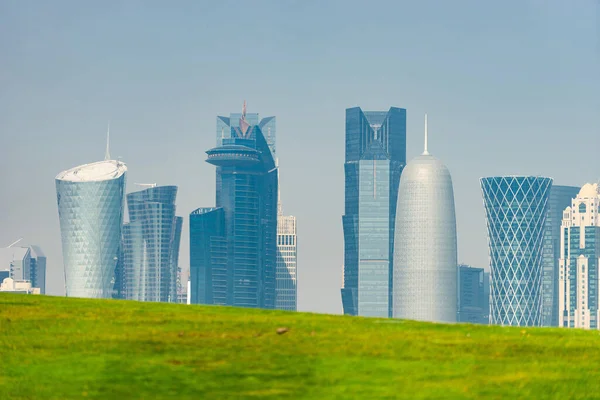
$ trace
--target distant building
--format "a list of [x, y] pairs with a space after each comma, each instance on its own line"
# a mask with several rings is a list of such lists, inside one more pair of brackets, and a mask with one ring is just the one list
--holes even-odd
[[346, 109], [345, 132], [345, 206], [342, 218], [344, 239], [344, 280], [341, 294], [344, 314], [377, 317], [390, 317], [392, 313], [392, 282], [394, 239], [394, 232], [400, 175], [406, 163], [406, 109], [392, 107], [387, 111], [364, 111], [358, 107]]
[[38, 288], [41, 294], [45, 294], [46, 270], [46, 258], [39, 246], [32, 246], [28, 247], [14, 247], [0, 248], [0, 282], [4, 279], [9, 277], [15, 281], [19, 282], [23, 281], [27, 281], [31, 283], [32, 287]]
[[21, 294], [40, 294], [40, 289], [32, 286], [30, 281], [22, 280], [15, 280], [11, 278], [5, 278], [0, 284], [0, 292], [8, 293]]
[[465, 265], [459, 265], [458, 270], [459, 276], [458, 280], [459, 284], [458, 307], [458, 322], [463, 322], [479, 324], [489, 324], [489, 298], [486, 294], [489, 296], [489, 275], [485, 273], [483, 268], [475, 268]]
[[402, 173], [397, 206], [394, 249], [393, 292], [393, 317], [398, 318], [438, 322], [456, 322], [457, 314], [457, 241], [455, 207], [452, 179], [449, 170], [443, 163], [428, 152], [427, 131], [427, 117], [425, 117], [425, 129], [424, 152], [409, 162]]
[[576, 197], [579, 192], [580, 187], [552, 185], [548, 202], [548, 210], [545, 224], [542, 254], [542, 326], [559, 326], [559, 299], [558, 293], [561, 226], [564, 209], [571, 205], [572, 199]]
[[126, 171], [126, 165], [120, 161], [109, 160], [108, 150], [106, 160], [76, 167], [60, 173], [56, 178], [57, 202], [61, 232], [65, 277], [66, 295], [70, 297], [111, 298], [115, 289], [116, 270], [121, 254], [121, 230], [123, 221]]
[[33, 245], [30, 247], [31, 251], [30, 280], [33, 287], [40, 289], [40, 294], [46, 294], [46, 257], [44, 253], [39, 246]]
[[275, 308], [280, 310], [297, 311], [297, 242], [296, 217], [279, 215], [278, 220], [277, 249], [276, 291], [276, 301]]
[[559, 326], [573, 328], [600, 329], [599, 305], [600, 299], [600, 288], [598, 283], [600, 279], [600, 196], [598, 184], [586, 184], [581, 189], [578, 194], [572, 201], [571, 206], [564, 209], [561, 229], [562, 233], [560, 242], [559, 277]]
[[177, 302], [181, 304], [187, 304], [188, 290], [188, 279], [185, 279], [183, 275], [183, 271], [181, 267], [178, 266], [177, 283], [177, 292], [178, 300]]
[[207, 151], [208, 157], [207, 162], [216, 166], [216, 208], [200, 208], [190, 213], [190, 262], [191, 302], [205, 304], [224, 304], [242, 307], [275, 308], [276, 265], [277, 259], [277, 203], [278, 175], [274, 156], [275, 150], [275, 116], [258, 121], [258, 114], [246, 114], [245, 104], [242, 113], [228, 117], [217, 117], [217, 147]]
[[552, 182], [551, 178], [528, 176], [499, 176], [495, 177], [482, 178], [481, 182], [487, 226], [490, 260], [490, 323], [494, 325], [527, 326], [540, 326], [542, 322], [542, 253], [545, 225]]
[[179, 249], [183, 218], [176, 216], [176, 200], [177, 186], [152, 186], [147, 189], [127, 194], [127, 202], [130, 222], [123, 225], [123, 248], [124, 298], [141, 301], [168, 302], [178, 302], [178, 265]]

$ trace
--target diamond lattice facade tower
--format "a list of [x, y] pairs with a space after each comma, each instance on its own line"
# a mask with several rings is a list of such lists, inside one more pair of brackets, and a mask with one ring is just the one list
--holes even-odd
[[121, 249], [121, 231], [123, 220], [123, 211], [127, 165], [119, 161], [106, 160], [99, 162], [82, 165], [60, 173], [56, 178], [57, 200], [61, 232], [65, 277], [66, 296], [74, 297], [109, 298], [113, 296], [115, 272]]
[[277, 210], [278, 176], [274, 157], [275, 143], [275, 116], [258, 121], [258, 114], [245, 114], [245, 104], [242, 114], [232, 114], [229, 118], [217, 116], [217, 147], [208, 151], [208, 163], [216, 165], [216, 208], [199, 208], [190, 214], [190, 263], [191, 303], [222, 304], [245, 307], [275, 308], [277, 234]]
[[341, 294], [344, 314], [379, 317], [391, 317], [391, 309], [394, 233], [399, 182], [406, 160], [406, 109], [392, 107], [387, 111], [364, 112], [360, 107], [346, 109], [346, 131], [345, 138], [346, 146], [344, 170], [345, 174], [345, 212], [342, 218], [344, 235], [344, 280]]
[[123, 298], [142, 301], [171, 302], [178, 302], [177, 282], [178, 278], [178, 263], [179, 247], [183, 218], [175, 216], [176, 210], [175, 202], [177, 193], [177, 186], [155, 186], [144, 190], [128, 194], [127, 201], [130, 222], [123, 226]]
[[599, 312], [600, 290], [599, 284], [600, 276], [600, 195], [597, 184], [586, 184], [572, 201], [572, 205], [564, 210], [561, 228], [559, 271], [558, 281], [559, 285], [558, 295], [559, 301], [559, 326], [564, 327], [592, 329], [600, 329], [600, 316]]
[[542, 326], [559, 326], [559, 301], [558, 297], [560, 247], [561, 227], [564, 209], [571, 205], [572, 199], [576, 197], [581, 187], [552, 185], [548, 202], [548, 210], [545, 224], [542, 257]]
[[490, 262], [490, 323], [496, 325], [529, 326], [540, 326], [542, 321], [542, 252], [545, 226], [552, 183], [552, 178], [526, 176], [502, 176], [482, 178], [481, 182], [487, 225]]
[[440, 322], [455, 322], [457, 317], [457, 244], [455, 207], [452, 180], [447, 167], [438, 159], [430, 155], [427, 149], [427, 119], [425, 119], [425, 148], [424, 153], [409, 162], [402, 173], [398, 198], [395, 232], [393, 286], [393, 317], [398, 318]]

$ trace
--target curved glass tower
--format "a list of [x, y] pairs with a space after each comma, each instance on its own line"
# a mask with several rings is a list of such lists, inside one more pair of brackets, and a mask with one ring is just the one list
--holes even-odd
[[452, 180], [449, 171], [442, 162], [430, 155], [427, 150], [427, 120], [425, 120], [425, 150], [422, 155], [410, 161], [404, 169], [401, 177], [397, 208], [395, 232], [393, 283], [393, 317], [399, 318], [439, 322], [455, 322], [457, 317], [457, 242], [455, 209]]
[[123, 226], [123, 244], [124, 298], [142, 301], [177, 302], [177, 277], [179, 246], [182, 222], [182, 218], [175, 215], [176, 209], [175, 203], [177, 192], [177, 186], [159, 186], [127, 194], [127, 200], [130, 222]]
[[551, 178], [527, 176], [482, 177], [481, 181], [487, 224], [491, 274], [490, 279], [490, 323], [498, 325], [529, 326], [540, 326], [542, 321], [542, 253], [545, 225], [552, 182]]
[[125, 185], [126, 165], [119, 161], [107, 160], [76, 167], [58, 174], [56, 178], [57, 200], [61, 231], [65, 278], [66, 295], [72, 297], [107, 298], [112, 297], [114, 285], [115, 271], [120, 252], [122, 222]]

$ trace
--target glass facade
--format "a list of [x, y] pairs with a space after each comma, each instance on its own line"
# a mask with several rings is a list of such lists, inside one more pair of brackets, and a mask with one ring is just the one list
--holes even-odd
[[458, 315], [457, 321], [465, 323], [485, 324], [489, 324], [489, 286], [489, 280], [483, 268], [475, 268], [464, 265], [458, 265], [458, 272], [459, 276]]
[[275, 308], [280, 310], [297, 311], [297, 242], [296, 217], [279, 215], [278, 220], [277, 247], [276, 291], [276, 299]]
[[29, 280], [31, 281], [32, 287], [40, 289], [40, 294], [45, 294], [46, 272], [46, 257], [44, 253], [39, 246], [34, 245], [30, 247], [31, 251], [30, 271], [30, 276]]
[[[208, 151], [207, 162], [216, 166], [216, 208], [201, 208], [190, 214], [190, 268], [192, 291], [191, 299], [193, 303], [222, 304], [244, 307], [275, 308], [275, 298], [277, 247], [277, 207], [278, 175], [273, 153], [275, 140], [275, 117], [265, 118], [255, 125], [254, 115], [243, 112], [237, 121], [234, 113], [229, 118], [217, 117], [217, 147]], [[267, 142], [262, 129], [269, 129], [271, 143]]]
[[159, 186], [128, 194], [127, 201], [130, 222], [123, 226], [123, 298], [141, 301], [170, 302], [177, 302], [177, 283], [179, 246], [182, 224], [182, 218], [175, 215], [176, 209], [175, 203], [177, 191], [177, 186]]
[[545, 226], [552, 183], [552, 178], [525, 176], [482, 177], [481, 184], [487, 223], [491, 275], [490, 280], [490, 323], [496, 325], [529, 326], [540, 326], [542, 322], [542, 252]]
[[345, 213], [342, 218], [344, 234], [344, 286], [341, 291], [344, 314], [380, 317], [389, 317], [392, 313], [392, 284], [394, 232], [398, 191], [401, 173], [406, 161], [406, 109], [392, 107], [388, 111], [364, 112], [358, 107], [346, 109], [346, 127], [345, 188]]
[[71, 297], [112, 298], [115, 284], [115, 274], [117, 263], [121, 254], [121, 231], [123, 220], [123, 210], [125, 190], [126, 165], [118, 161], [111, 160], [77, 167], [59, 174], [56, 178], [57, 200], [61, 232], [65, 277], [66, 295]]
[[580, 189], [579, 187], [552, 185], [548, 202], [548, 211], [545, 224], [543, 248], [542, 251], [542, 326], [559, 326], [558, 281], [558, 277], [560, 252], [560, 230], [562, 219], [563, 210], [571, 204], [572, 199], [576, 197]]

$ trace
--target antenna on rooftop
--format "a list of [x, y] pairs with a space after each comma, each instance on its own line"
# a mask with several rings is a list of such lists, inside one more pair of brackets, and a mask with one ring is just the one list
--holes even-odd
[[8, 246], [6, 247], [9, 248], [18, 243], [22, 240], [23, 240], [23, 237], [20, 238], [14, 242], [12, 243]]
[[429, 155], [428, 148], [428, 133], [427, 118], [427, 114], [425, 114], [425, 121], [424, 140], [424, 150], [423, 155]]
[[107, 138], [105, 156], [105, 161], [110, 160], [109, 142], [110, 128], [110, 120], [108, 123], [107, 134]]

